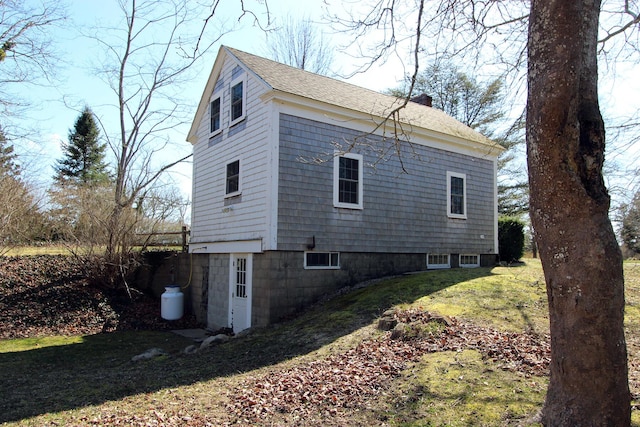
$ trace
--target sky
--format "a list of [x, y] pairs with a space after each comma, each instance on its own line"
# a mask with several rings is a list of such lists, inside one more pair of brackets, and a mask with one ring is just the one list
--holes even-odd
[[[107, 123], [113, 112], [107, 113], [106, 105], [116, 102], [115, 94], [95, 74], [95, 66], [101, 53], [95, 49], [103, 49], [94, 41], [80, 35], [79, 31], [94, 31], [90, 29], [101, 24], [108, 26], [122, 18], [116, 0], [71, 0], [69, 4], [69, 21], [61, 28], [56, 29], [55, 40], [68, 63], [59, 70], [51, 87], [32, 87], [27, 97], [33, 102], [34, 108], [25, 121], [33, 121], [36, 116], [40, 133], [34, 138], [15, 145], [28, 169], [34, 174], [36, 185], [45, 188], [49, 186], [53, 175], [55, 162], [63, 156], [63, 145], [68, 139], [68, 134], [84, 105], [88, 106]], [[222, 44], [262, 56], [268, 56], [265, 32], [255, 25], [248, 15], [236, 24], [235, 30], [225, 35], [209, 52], [201, 63], [198, 74], [185, 86], [183, 96], [191, 100], [189, 107], [195, 112], [220, 45]], [[396, 59], [394, 66], [390, 63], [374, 68], [365, 74], [357, 75], [349, 81], [355, 84], [379, 91], [398, 85], [405, 73], [400, 61]], [[324, 0], [305, 0], [305, 8], [299, 7], [300, 0], [273, 0], [268, 3], [272, 18], [277, 24], [287, 16], [302, 18], [320, 19], [324, 4]], [[189, 127], [189, 122], [174, 130], [172, 137], [175, 145], [162, 152], [170, 160], [191, 152], [191, 145], [185, 140]], [[191, 197], [191, 163], [185, 163], [172, 169], [171, 176], [187, 199]], [[241, 11], [236, 0], [221, 1], [220, 16], [226, 17], [228, 22], [234, 23], [240, 15]], [[353, 71], [353, 63], [337, 54], [335, 60], [340, 70], [346, 73]], [[260, 0], [245, 0], [245, 5], [253, 10], [263, 11]], [[111, 126], [117, 130], [117, 122], [111, 122]]]
[[[49, 87], [32, 87], [28, 96], [34, 104], [33, 115], [24, 119], [33, 121], [36, 116], [40, 132], [36, 138], [22, 142], [16, 149], [29, 163], [29, 167], [37, 177], [37, 184], [46, 188], [49, 184], [54, 172], [53, 167], [56, 160], [62, 158], [62, 147], [82, 107], [86, 104], [112, 128], [116, 123], [109, 121], [113, 114], [106, 106], [115, 102], [114, 94], [95, 74], [95, 65], [101, 56], [100, 47], [93, 41], [79, 35], [79, 31], [87, 31], [99, 24], [110, 25], [122, 16], [116, 0], [69, 0], [69, 20], [62, 28], [58, 28], [54, 38], [67, 63], [61, 69], [54, 84]], [[184, 97], [190, 101], [188, 106], [194, 114], [221, 43], [251, 53], [268, 57], [266, 35], [247, 15], [236, 26], [236, 30], [224, 36], [209, 52], [200, 65], [197, 75], [184, 86]], [[640, 79], [635, 78], [639, 66], [625, 64], [618, 67], [615, 78], [603, 82], [600, 94], [605, 114], [630, 115], [639, 107]], [[356, 75], [347, 81], [377, 91], [399, 86], [407, 70], [404, 65], [406, 59], [392, 56], [386, 63], [375, 66], [365, 73]], [[321, 22], [326, 0], [304, 0], [304, 7], [300, 7], [301, 0], [272, 0], [268, 2], [271, 15], [279, 23], [288, 15], [294, 18], [309, 18]], [[358, 63], [341, 48], [351, 41], [342, 34], [331, 34], [331, 30], [325, 25], [320, 28], [327, 32], [335, 48], [334, 66], [346, 75], [356, 69]], [[168, 159], [173, 159], [191, 152], [191, 145], [185, 140], [190, 124], [186, 123], [172, 131], [173, 146], [160, 153]], [[185, 163], [172, 170], [171, 177], [188, 200], [191, 193], [191, 163]], [[241, 12], [237, 0], [222, 0], [219, 15], [226, 18], [228, 24], [236, 22]], [[623, 150], [610, 152], [610, 157], [623, 163], [637, 157], [636, 146]], [[262, 0], [245, 0], [245, 4], [253, 10], [261, 10]], [[338, 5], [343, 2], [330, 2]]]

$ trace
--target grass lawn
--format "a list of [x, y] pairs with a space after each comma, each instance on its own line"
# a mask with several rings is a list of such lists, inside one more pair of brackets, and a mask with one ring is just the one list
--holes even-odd
[[34, 246], [21, 246], [2, 248], [2, 256], [19, 256], [42, 255], [71, 255], [73, 249], [69, 246], [57, 244], [46, 244], [48, 245]]
[[[544, 282], [539, 260], [528, 259], [521, 266], [433, 271], [380, 281], [321, 303], [294, 320], [254, 331], [244, 337], [189, 355], [180, 352], [191, 342], [169, 332], [122, 332], [72, 337], [54, 337], [0, 341], [0, 386], [4, 393], [0, 403], [0, 424], [11, 426], [159, 425], [163, 426], [280, 425], [349, 426], [353, 425], [422, 426], [480, 426], [525, 425], [543, 404], [547, 380], [545, 375], [532, 375], [522, 371], [504, 369], [504, 365], [473, 348], [419, 353], [387, 376], [382, 375], [396, 366], [379, 366], [387, 336], [376, 328], [378, 317], [389, 308], [427, 310], [503, 333], [526, 332], [542, 336], [548, 331]], [[640, 358], [640, 263], [625, 263], [627, 306], [627, 337], [632, 371], [631, 386], [636, 396], [640, 389], [637, 371]], [[314, 403], [313, 393], [332, 386], [328, 376], [338, 376], [347, 389], [366, 373], [371, 376], [381, 367], [380, 384], [374, 388], [361, 387], [352, 404]], [[301, 411], [285, 410], [290, 394], [282, 394], [280, 410], [266, 411], [262, 396], [278, 397], [287, 384], [300, 390]], [[132, 362], [131, 357], [155, 346], [164, 349], [168, 355], [146, 361]], [[317, 384], [307, 382], [314, 370], [325, 374]], [[640, 427], [640, 414], [633, 410], [633, 424]], [[400, 344], [396, 344], [389, 360], [398, 355]], [[366, 360], [365, 348], [377, 356]], [[426, 333], [438, 337], [437, 328]], [[240, 403], [250, 410], [237, 411]]]

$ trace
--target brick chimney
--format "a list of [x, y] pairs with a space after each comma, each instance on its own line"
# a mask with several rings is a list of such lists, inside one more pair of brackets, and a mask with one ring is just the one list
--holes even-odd
[[426, 94], [422, 94], [411, 98], [410, 101], [430, 107], [432, 107], [432, 97]]

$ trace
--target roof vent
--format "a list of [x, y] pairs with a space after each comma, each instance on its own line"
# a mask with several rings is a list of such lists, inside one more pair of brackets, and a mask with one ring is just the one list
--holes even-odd
[[410, 98], [410, 101], [423, 105], [430, 107], [432, 107], [432, 97], [426, 94], [423, 94]]

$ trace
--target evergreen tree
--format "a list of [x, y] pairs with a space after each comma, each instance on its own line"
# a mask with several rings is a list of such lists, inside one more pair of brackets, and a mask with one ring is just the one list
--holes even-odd
[[19, 175], [19, 166], [15, 162], [16, 157], [13, 146], [9, 144], [7, 140], [3, 130], [0, 125], [0, 174], [5, 175], [11, 176], [15, 178]]
[[110, 178], [105, 161], [106, 144], [99, 144], [99, 130], [90, 107], [86, 107], [76, 120], [74, 127], [69, 133], [69, 141], [64, 148], [64, 158], [57, 161], [55, 180], [60, 183], [67, 182], [72, 182], [79, 185], [88, 185], [99, 184], [108, 182]]
[[[454, 64], [442, 62], [430, 65], [426, 69], [416, 76], [412, 96], [426, 94], [432, 97], [432, 103], [433, 107], [441, 110], [468, 126], [492, 138], [495, 128], [505, 117], [503, 106], [504, 98], [502, 82], [499, 78], [488, 82], [480, 82], [473, 76], [460, 71]], [[402, 87], [388, 90], [389, 94], [400, 97], [405, 97], [409, 86], [409, 80]]]

